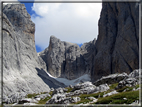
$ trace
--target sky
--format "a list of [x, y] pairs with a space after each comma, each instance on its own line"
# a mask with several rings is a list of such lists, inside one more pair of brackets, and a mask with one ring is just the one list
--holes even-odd
[[100, 17], [101, 7], [102, 9], [102, 4], [100, 3], [36, 3], [32, 2], [34, 3], [24, 3], [28, 12], [31, 16], [31, 20], [35, 23], [35, 43], [37, 52], [43, 51], [44, 49], [48, 47], [51, 34], [58, 38], [62, 41], [68, 41], [66, 42], [77, 43], [80, 47], [83, 43], [91, 41], [98, 36], [98, 21]]

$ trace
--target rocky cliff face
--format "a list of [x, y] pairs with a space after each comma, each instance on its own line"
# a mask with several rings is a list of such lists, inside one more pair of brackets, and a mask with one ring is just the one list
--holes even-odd
[[139, 54], [138, 52], [139, 48], [139, 25], [138, 18], [139, 10], [137, 3], [108, 3], [104, 2], [99, 22], [99, 32], [98, 39], [85, 43], [80, 47], [76, 44], [61, 41], [55, 37], [51, 35], [49, 47], [42, 52], [40, 52], [38, 57], [35, 49], [34, 36], [35, 26], [33, 22], [31, 21], [30, 16], [26, 11], [25, 7], [21, 4], [11, 5], [6, 5], [3, 9], [3, 25], [2, 29], [3, 37], [3, 64], [4, 94], [10, 94], [16, 92], [22, 92], [31, 93], [35, 92], [50, 91], [49, 87], [53, 87], [55, 88], [60, 87], [64, 87], [65, 85], [60, 83], [53, 78], [50, 78], [47, 71], [53, 76], [58, 77], [63, 77], [71, 80], [79, 77], [88, 72], [91, 76], [93, 82], [94, 81], [104, 76], [114, 73], [119, 73], [124, 72], [129, 73], [138, 68], [138, 64]]
[[92, 81], [94, 81], [102, 77], [113, 73], [120, 73], [124, 72], [129, 73], [133, 71], [134, 69], [138, 69], [139, 62], [139, 8], [138, 3], [108, 3], [104, 2], [103, 4], [102, 2], [102, 9], [100, 17], [98, 27], [99, 25], [99, 32], [98, 39], [82, 45], [80, 49], [79, 46], [65, 42], [63, 42], [58, 39], [54, 37], [50, 37], [50, 44], [48, 48], [43, 52], [40, 53], [40, 55], [46, 63], [46, 64], [51, 75], [58, 77], [65, 77], [69, 79], [74, 79], [78, 77], [87, 72], [91, 75]]
[[68, 79], [74, 79], [79, 77], [86, 73], [88, 73], [90, 68], [92, 67], [91, 62], [90, 64], [92, 57], [92, 52], [94, 47], [95, 41], [95, 40], [88, 43], [83, 44], [83, 46], [81, 48], [76, 44], [71, 43], [67, 42], [61, 41], [54, 36], [51, 36], [50, 38], [50, 42], [49, 47], [44, 50], [43, 52], [39, 53], [39, 54], [43, 59], [46, 63], [48, 69], [47, 69], [50, 74], [56, 77], [64, 77]]
[[35, 49], [34, 36], [35, 28], [35, 24], [31, 21], [30, 16], [27, 12], [25, 6], [22, 4], [9, 4], [4, 6], [3, 11], [3, 24], [2, 28], [3, 38], [3, 85], [4, 95], [8, 95], [10, 96], [11, 94], [20, 93], [24, 92], [25, 94], [30, 93], [36, 93], [48, 91], [50, 90], [49, 86], [55, 88], [65, 86], [65, 85], [60, 83], [52, 78], [52, 79], [47, 75], [46, 66], [45, 62], [39, 57], [38, 57]]
[[129, 73], [133, 70], [138, 68], [139, 62], [139, 36], [139, 7], [137, 3], [103, 3], [102, 8], [101, 14], [99, 22], [99, 33], [98, 38], [95, 45], [94, 60], [94, 67], [92, 71], [92, 80], [95, 80], [99, 78], [103, 75], [107, 75], [113, 73], [118, 73], [125, 72]]

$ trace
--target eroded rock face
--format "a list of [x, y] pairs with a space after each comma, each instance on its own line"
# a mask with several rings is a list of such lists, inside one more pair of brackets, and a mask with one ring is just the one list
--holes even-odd
[[[7, 17], [13, 26], [13, 27], [17, 32], [22, 33], [22, 32], [28, 35], [30, 35], [29, 38], [31, 35], [34, 42], [35, 25], [31, 20], [31, 16], [28, 14], [26, 9], [24, 5], [25, 4], [11, 5], [10, 4], [5, 6], [4, 5], [3, 13], [5, 13]], [[28, 44], [28, 41], [27, 42]]]
[[92, 81], [99, 79], [101, 76], [105, 76], [114, 73], [120, 73], [124, 72], [129, 73], [133, 71], [134, 69], [138, 69], [139, 53], [139, 27], [139, 7], [137, 3], [105, 3], [105, 1], [102, 5], [102, 9], [100, 18], [99, 23], [99, 33], [98, 38], [95, 45], [94, 60], [93, 65], [94, 63], [94, 67], [92, 71]]
[[[34, 38], [35, 24], [31, 21], [30, 16], [27, 12], [25, 6], [22, 4], [9, 4], [4, 6], [3, 11], [3, 24], [2, 28], [3, 38], [3, 95], [13, 96], [15, 93], [15, 95], [23, 93], [25, 93], [24, 95], [29, 93], [33, 93], [46, 92], [50, 91], [49, 85], [56, 88], [59, 87], [65, 86], [65, 85], [58, 82], [54, 79], [49, 77], [46, 72], [46, 65], [42, 58], [38, 57], [37, 54], [35, 47]], [[8, 97], [9, 100], [12, 97]], [[1, 35], [0, 38], [1, 40]]]
[[128, 77], [127, 73], [120, 73], [122, 74], [115, 73], [117, 74], [112, 74], [107, 76], [103, 76], [103, 77], [94, 82], [94, 85], [98, 86], [99, 85], [107, 83], [108, 84], [112, 84], [117, 83], [122, 80], [126, 78], [128, 78]]
[[88, 43], [83, 44], [83, 46], [81, 48], [76, 44], [71, 43], [62, 41], [54, 36], [51, 36], [50, 38], [50, 42], [49, 47], [44, 50], [44, 51], [39, 53], [39, 55], [46, 63], [48, 72], [53, 76], [56, 77], [64, 77], [68, 79], [75, 79], [81, 76], [86, 73], [90, 72], [90, 68], [92, 67], [92, 64], [90, 63], [92, 59], [92, 53], [95, 42], [95, 40]]

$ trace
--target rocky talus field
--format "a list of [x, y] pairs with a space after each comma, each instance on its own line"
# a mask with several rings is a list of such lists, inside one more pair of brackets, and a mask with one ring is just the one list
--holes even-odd
[[[3, 70], [0, 74], [3, 73], [3, 93], [1, 93], [3, 97], [0, 99], [6, 107], [13, 106], [37, 106], [40, 104], [55, 106], [63, 104], [67, 106], [94, 106], [100, 104], [119, 104], [134, 106], [140, 106], [141, 78], [141, 69], [139, 69], [139, 2], [103, 2], [99, 21], [98, 22], [98, 39], [95, 38], [91, 41], [84, 43], [80, 48], [77, 44], [64, 41], [62, 41], [54, 36], [50, 36], [49, 46], [46, 49], [39, 53], [36, 52], [35, 43], [35, 25], [32, 21], [30, 16], [27, 11], [24, 4], [11, 4], [3, 5], [2, 14], [2, 34], [0, 44], [3, 43], [3, 57], [2, 61]], [[0, 45], [0, 51], [2, 48]]]

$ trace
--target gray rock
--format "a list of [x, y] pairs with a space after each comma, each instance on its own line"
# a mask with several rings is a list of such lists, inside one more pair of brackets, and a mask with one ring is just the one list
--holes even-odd
[[[42, 68], [39, 63], [38, 60], [37, 54], [35, 48], [34, 36], [35, 26], [33, 22], [31, 21], [30, 16], [27, 12], [24, 5], [22, 4], [7, 4], [3, 9], [3, 29], [2, 27], [3, 35], [3, 67], [4, 65], [3, 71], [4, 87], [4, 93], [2, 94], [9, 94], [18, 92], [33, 93], [37, 93], [47, 91], [51, 90], [50, 89], [47, 84], [45, 84], [43, 80], [38, 76], [38, 73], [36, 69], [35, 68], [41, 69]], [[38, 81], [35, 81], [35, 77], [36, 79]]]
[[63, 94], [64, 92], [63, 88], [58, 88], [54, 90], [52, 94], [52, 95], [56, 94], [60, 93], [58, 94]]
[[28, 98], [23, 98], [25, 99], [21, 99], [18, 103], [18, 104], [31, 103], [37, 103], [38, 101], [34, 99]]
[[96, 88], [96, 86], [91, 86], [84, 88], [80, 90], [81, 92], [82, 90], [83, 94], [90, 94], [95, 92]]
[[134, 70], [139, 68], [139, 7], [136, 2], [130, 3], [121, 3], [117, 2], [109, 3], [103, 2], [102, 5], [102, 9], [100, 17], [98, 27], [99, 25], [98, 39], [96, 40], [94, 54], [93, 69], [91, 73], [92, 78], [92, 82], [102, 77], [110, 74], [126, 72], [128, 74]]
[[81, 100], [79, 97], [66, 97], [66, 95], [65, 94], [61, 94], [57, 93], [59, 94], [54, 94], [51, 99], [50, 99], [45, 103], [48, 104], [68, 104], [77, 102]]
[[50, 91], [54, 91], [54, 88], [51, 88]]
[[99, 91], [102, 92], [107, 91], [109, 88], [110, 87], [106, 84], [101, 84], [103, 85], [99, 85]]
[[52, 95], [56, 94], [60, 93], [58, 94], [63, 94], [68, 91], [68, 89], [62, 88], [61, 87], [56, 89], [55, 89], [52, 94]]
[[[128, 75], [130, 78], [134, 78], [138, 80], [140, 85], [140, 83], [142, 83], [142, 69], [137, 69], [135, 70]], [[141, 77], [141, 81], [140, 80]]]
[[138, 78], [140, 75], [141, 70], [137, 69], [135, 70], [128, 75], [129, 77], [134, 78]]
[[35, 98], [46, 99], [44, 98], [49, 97], [52, 96], [48, 93], [44, 94], [42, 94], [35, 96]]
[[[23, 93], [27, 94], [32, 93], [36, 93], [45, 92], [45, 91], [49, 92], [50, 90], [49, 86], [52, 87], [52, 86], [56, 88], [59, 87], [64, 86], [66, 85], [62, 84], [54, 79], [49, 77], [47, 74], [46, 65], [42, 58], [38, 57], [37, 54], [35, 47], [34, 37], [35, 29], [35, 24], [31, 21], [30, 16], [27, 12], [25, 7], [24, 4], [9, 4], [4, 6], [3, 10], [3, 14], [2, 16], [3, 20], [2, 24], [3, 24], [2, 28], [3, 36], [3, 95], [9, 95], [19, 93]], [[12, 101], [9, 101], [13, 103], [13, 102], [17, 101], [12, 99], [14, 98], [11, 96]], [[0, 39], [1, 41], [1, 37], [0, 35]]]
[[115, 90], [113, 91], [103, 95], [103, 97], [111, 96], [111, 95], [119, 93]]
[[69, 88], [75, 88], [71, 85], [69, 85]]
[[73, 97], [71, 103], [75, 103], [81, 100], [81, 98], [79, 97]]
[[88, 43], [85, 43], [81, 48], [76, 44], [71, 43], [67, 42], [61, 41], [54, 36], [51, 36], [50, 39], [49, 47], [44, 50], [44, 51], [39, 53], [39, 56], [46, 62], [47, 68], [47, 69], [52, 76], [57, 77], [63, 77], [69, 79], [75, 79], [81, 76], [86, 73], [90, 72], [90, 69], [92, 64], [90, 63], [92, 59], [91, 55], [89, 54], [92, 54], [93, 49], [95, 42], [95, 40]]
[[74, 90], [82, 89], [88, 87], [92, 86], [93, 87], [94, 86], [91, 82], [87, 81], [89, 82], [79, 83], [74, 86]]
[[97, 98], [92, 97], [88, 97], [89, 100], [95, 100]]
[[133, 78], [129, 78], [125, 79], [119, 82], [118, 86], [115, 88], [118, 89], [122, 88], [126, 86], [127, 86], [131, 87], [137, 85], [139, 83], [137, 79]]
[[117, 83], [122, 80], [126, 78], [128, 78], [128, 77], [127, 73], [120, 73], [122, 74], [115, 73], [117, 74], [112, 74], [107, 76], [103, 76], [103, 77], [94, 82], [94, 85], [98, 86], [99, 85], [107, 83], [108, 84], [112, 84]]

